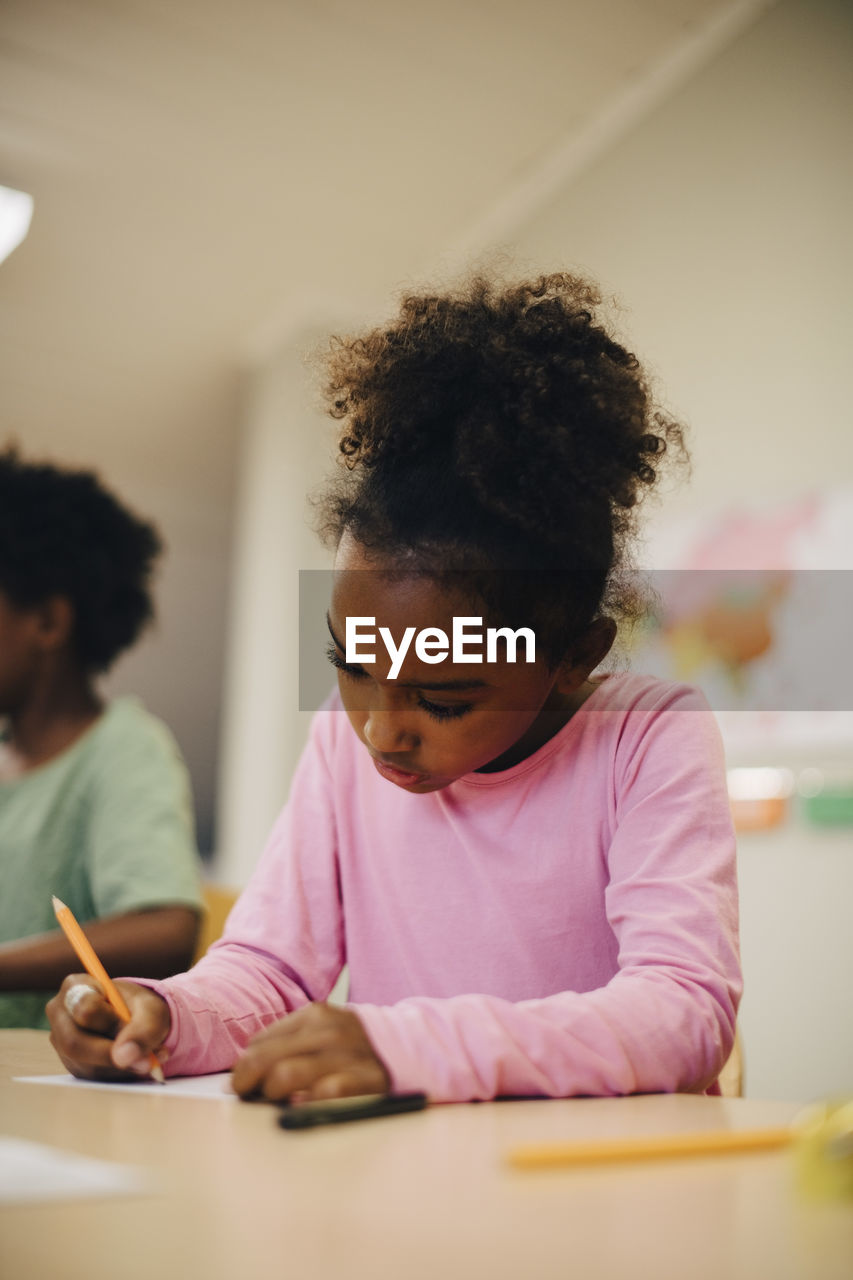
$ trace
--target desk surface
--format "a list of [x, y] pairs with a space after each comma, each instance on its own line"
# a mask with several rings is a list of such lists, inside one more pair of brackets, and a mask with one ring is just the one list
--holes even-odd
[[151, 1170], [156, 1190], [147, 1195], [0, 1209], [0, 1274], [61, 1280], [209, 1280], [302, 1275], [314, 1280], [551, 1280], [670, 1280], [848, 1280], [853, 1259], [853, 1205], [804, 1203], [797, 1193], [789, 1151], [703, 1157], [610, 1167], [523, 1172], [505, 1166], [505, 1151], [523, 1142], [785, 1124], [798, 1110], [795, 1104], [678, 1095], [440, 1106], [418, 1113], [291, 1134], [277, 1128], [275, 1108], [258, 1104], [14, 1084], [12, 1076], [60, 1070], [44, 1032], [0, 1031], [0, 1133]]

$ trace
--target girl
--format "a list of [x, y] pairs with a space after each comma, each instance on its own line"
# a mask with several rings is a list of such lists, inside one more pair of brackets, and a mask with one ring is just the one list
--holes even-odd
[[[630, 608], [630, 592], [619, 582], [636, 503], [655, 483], [662, 456], [683, 450], [680, 428], [653, 407], [638, 363], [596, 320], [593, 287], [559, 273], [510, 288], [478, 278], [452, 295], [407, 297], [394, 324], [331, 348], [330, 412], [344, 424], [339, 447], [348, 468], [326, 496], [323, 512], [338, 549], [328, 623], [340, 691], [317, 716], [286, 807], [219, 944], [190, 973], [159, 983], [123, 984], [133, 1021], [122, 1030], [88, 978], [69, 978], [49, 1007], [55, 1047], [76, 1075], [108, 1077], [147, 1068], [150, 1049], [167, 1056], [173, 1074], [233, 1069], [236, 1092], [275, 1100], [423, 1089], [434, 1100], [712, 1089], [732, 1044], [739, 992], [734, 848], [720, 743], [711, 713], [695, 691], [636, 675], [592, 676], [615, 639], [614, 612]], [[534, 632], [533, 662], [501, 643], [486, 662], [436, 654], [459, 621]], [[400, 664], [380, 642], [362, 662], [346, 652], [350, 627], [409, 644]], [[350, 1003], [342, 1009], [324, 1003], [344, 962], [350, 966]]]

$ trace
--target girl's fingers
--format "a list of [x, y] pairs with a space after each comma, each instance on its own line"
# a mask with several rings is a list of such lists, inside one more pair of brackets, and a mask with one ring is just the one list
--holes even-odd
[[116, 1074], [111, 1059], [112, 1039], [83, 1029], [78, 1025], [67, 1011], [61, 998], [57, 996], [48, 1006], [51, 1028], [50, 1041], [64, 1065], [73, 1074], [85, 1079], [99, 1078]]
[[[266, 1045], [258, 1046], [253, 1043], [237, 1061], [232, 1071], [231, 1084], [234, 1091], [243, 1098], [263, 1093], [263, 1084], [269, 1074], [278, 1063], [284, 1063], [295, 1060], [292, 1054], [283, 1054], [279, 1048], [277, 1052]], [[294, 1083], [293, 1088], [300, 1087]]]
[[[232, 1077], [233, 1089], [242, 1096], [260, 1095], [279, 1102], [295, 1093], [326, 1097], [342, 1096], [341, 1089], [349, 1093], [387, 1091], [390, 1086], [388, 1073], [373, 1048], [355, 1012], [316, 1004], [299, 1010], [255, 1037], [235, 1066]], [[324, 1079], [323, 1092], [316, 1093]]]
[[118, 1063], [112, 1056], [120, 1041], [139, 1039], [141, 1043], [135, 1051], [126, 1055], [135, 1061], [144, 1054], [148, 1043], [160, 1045], [168, 1033], [170, 1017], [167, 1004], [157, 995], [135, 984], [120, 982], [119, 986], [132, 1014], [132, 1021], [125, 1026], [103, 996], [96, 981], [85, 975], [70, 975], [46, 1007], [51, 1029], [50, 1040], [61, 1061], [73, 1075], [87, 1079], [121, 1079], [133, 1072], [133, 1063]]
[[356, 1066], [328, 1073], [316, 1081], [308, 1096], [312, 1100], [316, 1100], [356, 1096], [364, 1094], [382, 1094], [388, 1092], [390, 1083], [386, 1073], [376, 1065], [360, 1063]]
[[232, 1075], [232, 1088], [241, 1096], [261, 1095], [275, 1101], [289, 1097], [292, 1092], [311, 1088], [316, 1080], [342, 1062], [342, 1051], [314, 1046], [296, 1047], [292, 1039], [251, 1045], [236, 1063]]
[[[231, 1086], [242, 1096], [264, 1091], [264, 1083], [277, 1065], [298, 1059], [310, 1060], [330, 1051], [347, 1052], [347, 1045], [340, 1026], [326, 1005], [309, 1005], [264, 1029], [254, 1037], [234, 1067]], [[293, 1088], [301, 1087], [298, 1083], [294, 1083]]]
[[387, 1092], [388, 1078], [377, 1060], [370, 1061], [360, 1060], [343, 1061], [338, 1053], [318, 1053], [277, 1059], [258, 1075], [253, 1073], [239, 1076], [235, 1067], [234, 1089], [243, 1096], [258, 1094], [270, 1101], [283, 1102], [298, 1093], [304, 1100]]
[[75, 1023], [87, 1031], [112, 1037], [121, 1021], [106, 1000], [100, 987], [95, 980], [72, 975], [62, 986], [64, 1008]]
[[300, 1057], [293, 1057], [276, 1061], [265, 1074], [257, 1087], [264, 1097], [271, 1101], [283, 1101], [289, 1098], [294, 1091], [306, 1092], [310, 1095], [313, 1084], [324, 1069], [322, 1057], [318, 1055]]
[[51, 1042], [61, 1060], [69, 1071], [84, 1078], [92, 1078], [102, 1070], [111, 1068], [110, 1053], [113, 1035], [119, 1020], [107, 1003], [94, 980], [85, 975], [75, 974], [66, 978], [57, 994], [47, 1004], [46, 1009], [51, 1029]]
[[118, 986], [131, 1014], [130, 1022], [123, 1024], [117, 1033], [112, 1051], [112, 1061], [118, 1068], [145, 1072], [150, 1064], [150, 1054], [160, 1051], [170, 1029], [171, 1016], [166, 1001], [150, 989], [131, 983], [119, 983]]

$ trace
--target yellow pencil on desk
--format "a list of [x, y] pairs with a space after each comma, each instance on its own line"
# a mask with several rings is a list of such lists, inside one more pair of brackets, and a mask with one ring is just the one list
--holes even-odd
[[743, 1130], [694, 1132], [627, 1138], [529, 1144], [516, 1147], [508, 1155], [509, 1163], [518, 1168], [538, 1168], [567, 1166], [591, 1163], [747, 1152], [779, 1148], [791, 1142], [794, 1135], [791, 1127]]
[[[58, 922], [69, 943], [88, 974], [100, 982], [103, 988], [104, 996], [121, 1020], [126, 1023], [131, 1020], [131, 1014], [123, 998], [104, 968], [95, 951], [69, 907], [54, 895], [52, 899], [53, 907]], [[161, 1064], [155, 1053], [150, 1054], [150, 1075], [161, 1084], [166, 1083]]]

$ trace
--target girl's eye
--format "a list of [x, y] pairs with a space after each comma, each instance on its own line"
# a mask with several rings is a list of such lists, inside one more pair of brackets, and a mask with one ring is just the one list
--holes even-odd
[[[445, 721], [463, 716], [472, 709], [473, 704], [467, 703], [443, 704], [435, 703], [418, 694], [418, 704], [428, 715], [439, 721]], [[359, 680], [367, 678], [367, 674], [361, 666], [348, 664], [338, 653], [334, 644], [330, 644], [326, 650], [327, 657], [332, 666], [353, 679]]]
[[367, 674], [361, 666], [347, 664], [338, 654], [333, 643], [327, 647], [326, 654], [328, 659], [333, 667], [354, 679], [361, 679], [365, 678]]
[[439, 721], [453, 719], [463, 716], [471, 710], [473, 704], [468, 703], [440, 704], [432, 702], [419, 695], [418, 702], [422, 709], [426, 711], [430, 716]]

